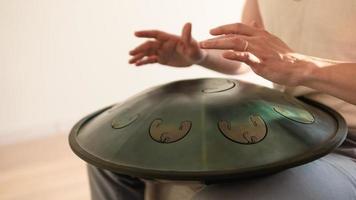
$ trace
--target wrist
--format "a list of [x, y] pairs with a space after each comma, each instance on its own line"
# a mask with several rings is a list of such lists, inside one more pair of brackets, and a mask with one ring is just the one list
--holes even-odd
[[281, 74], [280, 73], [281, 83], [288, 86], [306, 86], [307, 82], [311, 81], [313, 78], [315, 72], [314, 72], [316, 67], [309, 57], [305, 55], [297, 53], [289, 53], [285, 54], [282, 54], [282, 59], [286, 66], [290, 69], [289, 73]]
[[208, 56], [208, 54], [207, 50], [203, 49], [201, 49], [201, 58], [194, 62], [196, 63], [193, 64], [201, 65], [205, 62]]
[[305, 67], [305, 71], [304, 71], [302, 80], [301, 81], [301, 85], [308, 87], [315, 81], [316, 81], [319, 74], [320, 68], [313, 63], [311, 61], [310, 63], [306, 63]]
[[322, 71], [321, 69], [327, 64], [323, 62], [321, 62], [318, 60], [314, 60], [314, 58], [313, 57], [305, 56], [303, 55], [299, 64], [303, 66], [302, 68], [301, 66], [302, 71], [300, 74], [301, 78], [300, 79], [300, 85], [308, 87], [312, 87], [312, 86], [316, 81], [320, 81], [320, 80], [322, 76]]

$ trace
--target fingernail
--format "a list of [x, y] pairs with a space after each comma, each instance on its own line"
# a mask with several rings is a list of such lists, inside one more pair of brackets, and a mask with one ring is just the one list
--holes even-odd
[[210, 34], [214, 35], [216, 31], [216, 29], [211, 29], [210, 32]]

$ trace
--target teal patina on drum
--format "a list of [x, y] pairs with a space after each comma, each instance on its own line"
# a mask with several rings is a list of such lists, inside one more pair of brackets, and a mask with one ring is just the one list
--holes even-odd
[[309, 162], [327, 154], [339, 145], [346, 138], [347, 129], [344, 119], [332, 109], [307, 99], [297, 99], [275, 90], [245, 82], [231, 79], [208, 78], [201, 79], [177, 81], [149, 89], [119, 104], [102, 109], [84, 118], [73, 127], [69, 139], [72, 150], [82, 159], [95, 166], [121, 173], [143, 178], [175, 180], [220, 180], [242, 178], [271, 173]]

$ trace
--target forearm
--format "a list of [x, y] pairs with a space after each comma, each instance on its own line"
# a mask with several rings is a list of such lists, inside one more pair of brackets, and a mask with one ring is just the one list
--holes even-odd
[[311, 58], [312, 62], [309, 62], [309, 64], [313, 69], [301, 84], [305, 86], [334, 96], [356, 105], [356, 63], [344, 63], [336, 61], [323, 60], [315, 58]]
[[222, 57], [223, 50], [212, 50], [208, 49], [210, 50], [205, 50], [206, 52], [206, 57], [199, 63], [197, 64], [199, 65], [212, 70], [215, 71], [226, 74], [231, 75], [235, 75], [244, 73], [248, 71], [249, 70], [247, 66], [243, 65], [239, 62], [228, 60]]

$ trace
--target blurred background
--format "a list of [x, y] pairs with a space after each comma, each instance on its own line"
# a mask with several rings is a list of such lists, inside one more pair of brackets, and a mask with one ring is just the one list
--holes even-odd
[[[175, 1], [163, 0], [0, 0], [0, 200], [21, 199], [89, 199], [89, 192], [84, 163], [70, 151], [67, 141], [67, 136], [73, 124], [86, 114], [108, 105], [121, 101], [142, 90], [155, 85], [181, 79], [204, 77], [223, 77], [225, 76], [198, 66], [182, 69], [161, 66], [156, 64], [137, 68], [128, 64], [128, 51], [145, 40], [133, 37], [134, 30], [149, 29], [159, 29], [179, 35], [185, 22], [191, 22], [193, 26], [193, 36], [198, 40], [209, 38], [208, 30], [215, 26], [239, 21], [244, 0], [197, 1], [185, 0]], [[232, 77], [270, 86], [269, 82], [251, 73]]]

